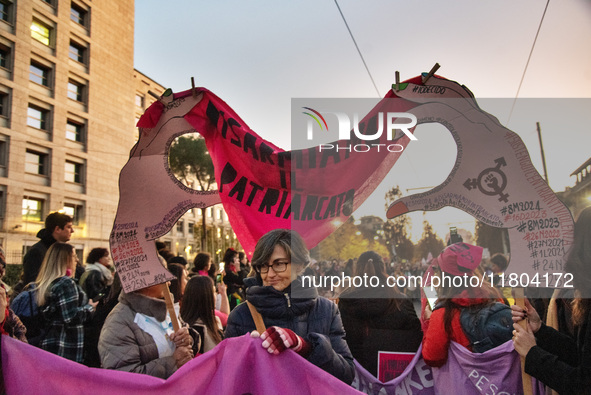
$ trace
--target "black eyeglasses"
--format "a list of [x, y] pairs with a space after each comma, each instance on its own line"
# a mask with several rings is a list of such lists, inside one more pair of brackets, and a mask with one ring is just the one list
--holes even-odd
[[279, 261], [269, 265], [268, 264], [258, 265], [254, 267], [255, 271], [259, 273], [267, 273], [269, 270], [269, 268], [273, 268], [274, 273], [278, 273], [286, 271], [287, 267], [287, 265], [291, 262], [283, 261]]

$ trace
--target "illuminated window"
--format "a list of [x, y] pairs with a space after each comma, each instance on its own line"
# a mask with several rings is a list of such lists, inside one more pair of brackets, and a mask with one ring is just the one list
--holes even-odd
[[41, 222], [42, 220], [43, 208], [44, 204], [44, 200], [30, 197], [24, 197], [22, 203], [22, 217], [24, 221], [36, 221]]
[[36, 40], [44, 44], [45, 45], [50, 46], [50, 39], [51, 31], [50, 27], [35, 19], [34, 19], [31, 25], [31, 36]]
[[83, 205], [74, 203], [65, 203], [63, 208], [63, 212], [71, 217], [73, 221], [72, 221], [74, 225], [79, 225], [81, 220], [83, 216], [83, 209], [84, 209]]

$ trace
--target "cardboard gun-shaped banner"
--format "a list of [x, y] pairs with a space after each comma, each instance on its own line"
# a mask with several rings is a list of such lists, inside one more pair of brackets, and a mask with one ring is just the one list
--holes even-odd
[[418, 124], [436, 122], [446, 127], [452, 135], [457, 145], [457, 159], [451, 172], [443, 183], [429, 191], [405, 197], [393, 202], [387, 211], [387, 217], [392, 218], [407, 212], [419, 210], [432, 211], [448, 206], [459, 208], [492, 227], [508, 228], [511, 254], [509, 267], [505, 273], [504, 287], [573, 287], [572, 274], [563, 272], [568, 253], [573, 241], [574, 222], [570, 211], [557, 197], [532, 164], [527, 148], [519, 136], [501, 125], [496, 118], [480, 109], [470, 91], [454, 82], [440, 78], [431, 78], [427, 87], [411, 84], [396, 94], [401, 97], [417, 104], [411, 111], [418, 118]]
[[[174, 278], [159, 262], [154, 240], [166, 234], [183, 214], [193, 207], [203, 208], [222, 202], [232, 227], [245, 251], [250, 257], [259, 238], [272, 229], [289, 228], [298, 230], [310, 249], [331, 233], [352, 214], [374, 190], [395, 163], [400, 154], [383, 151], [370, 156], [365, 153], [321, 153], [317, 147], [301, 150], [285, 151], [260, 137], [222, 100], [203, 87], [173, 95], [167, 95], [151, 105], [139, 121], [140, 137], [120, 175], [120, 201], [110, 240], [113, 258], [125, 292], [129, 292], [167, 281]], [[214, 165], [215, 176], [219, 191], [202, 192], [190, 189], [177, 180], [168, 163], [168, 152], [175, 139], [183, 134], [196, 132], [203, 136]], [[415, 105], [405, 100], [392, 100], [396, 96], [391, 92], [361, 121], [360, 126], [373, 124], [379, 114], [390, 112], [403, 112]], [[404, 147], [409, 143], [408, 135], [396, 135], [396, 142]], [[387, 142], [384, 134], [379, 142]]]

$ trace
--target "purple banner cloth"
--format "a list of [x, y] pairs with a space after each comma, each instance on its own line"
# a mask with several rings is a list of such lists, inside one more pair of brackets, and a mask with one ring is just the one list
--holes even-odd
[[226, 339], [213, 350], [194, 359], [182, 367], [167, 380], [160, 379], [147, 375], [87, 367], [60, 357], [6, 336], [1, 336], [2, 348], [2, 366], [7, 394], [72, 394], [76, 393], [95, 394], [135, 394], [139, 395], [160, 394], [295, 394], [359, 394], [359, 392], [305, 360], [294, 352], [287, 351], [279, 355], [270, 355], [262, 348], [260, 339], [253, 339], [247, 335], [235, 338]]
[[[436, 394], [462, 394], [466, 395], [477, 394], [493, 394], [500, 395], [523, 394], [520, 356], [514, 349], [513, 342], [509, 341], [495, 348], [483, 353], [472, 353], [464, 347], [452, 341], [450, 345], [447, 363], [440, 368], [433, 368], [433, 376], [435, 384]], [[532, 380], [533, 394], [543, 394], [543, 386], [538, 384], [537, 380]]]
[[[352, 386], [364, 393], [372, 395], [392, 394], [401, 395], [412, 395], [416, 394], [425, 395], [431, 395], [435, 394], [433, 375], [431, 367], [427, 366], [422, 358], [422, 344], [413, 359], [402, 374], [396, 378], [386, 383], [381, 382], [364, 368], [355, 360], [356, 375]], [[450, 394], [454, 392], [447, 392]]]

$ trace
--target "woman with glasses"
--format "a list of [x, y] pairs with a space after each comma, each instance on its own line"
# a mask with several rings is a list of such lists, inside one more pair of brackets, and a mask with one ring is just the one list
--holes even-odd
[[[253, 253], [252, 262], [256, 275], [245, 279], [246, 300], [254, 306], [261, 315], [267, 329], [260, 336], [263, 341], [262, 346], [271, 354], [278, 354], [289, 348], [296, 352], [307, 360], [348, 384], [352, 383], [354, 376], [353, 358], [344, 338], [345, 334], [337, 306], [329, 300], [319, 296], [315, 288], [303, 288], [299, 277], [310, 261], [309, 253], [300, 235], [292, 230], [279, 229], [269, 232], [260, 238]], [[255, 331], [255, 324], [246, 302], [233, 309], [228, 319], [225, 337], [239, 336]]]

